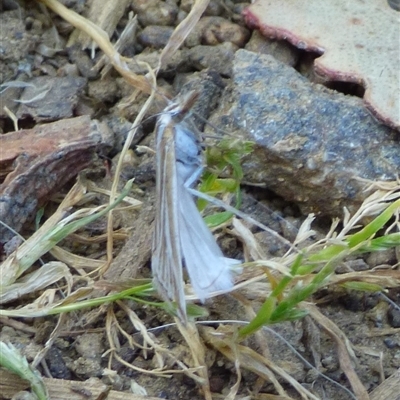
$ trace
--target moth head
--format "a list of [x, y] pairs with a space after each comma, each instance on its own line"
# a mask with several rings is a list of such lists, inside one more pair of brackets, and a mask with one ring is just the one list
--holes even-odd
[[199, 93], [196, 91], [191, 91], [186, 93], [175, 98], [174, 102], [165, 109], [163, 112], [169, 114], [174, 117], [177, 117], [180, 122], [187, 114], [188, 114], [195, 103], [199, 97]]

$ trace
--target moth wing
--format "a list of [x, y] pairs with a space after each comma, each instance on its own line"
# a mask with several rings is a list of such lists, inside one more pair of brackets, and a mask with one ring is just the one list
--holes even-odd
[[178, 316], [184, 321], [186, 321], [186, 303], [183, 287], [182, 264], [182, 256], [179, 229], [178, 196], [179, 198], [176, 163], [175, 158], [174, 128], [171, 123], [162, 123], [162, 121], [157, 125], [156, 151], [156, 206], [155, 229], [153, 239], [152, 264], [153, 282], [164, 300], [168, 302], [176, 301], [178, 309]]
[[233, 282], [230, 267], [231, 262], [225, 258], [214, 237], [208, 228], [198, 210], [193, 198], [181, 181], [179, 185], [181, 185], [179, 200], [179, 223], [182, 253], [192, 286], [197, 296], [203, 301], [208, 297], [211, 292], [222, 290], [228, 290], [233, 287]]

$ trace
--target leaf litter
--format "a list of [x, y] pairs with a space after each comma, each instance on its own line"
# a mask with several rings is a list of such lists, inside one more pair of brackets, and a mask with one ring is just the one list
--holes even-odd
[[[115, 301], [131, 322], [133, 327], [142, 335], [143, 343], [133, 342], [133, 336], [128, 333], [126, 325], [120, 325], [112, 309], [108, 307], [106, 314], [106, 330], [110, 347], [110, 364], [113, 356], [123, 362], [118, 353], [120, 346], [113, 324], [117, 324], [119, 331], [129, 342], [132, 348], [140, 348], [145, 352], [154, 352], [157, 366], [152, 371], [128, 364], [132, 368], [143, 373], [158, 374], [178, 373], [184, 372], [199, 384], [206, 399], [212, 399], [209, 381], [208, 371], [203, 340], [234, 363], [237, 379], [226, 399], [234, 399], [239, 387], [242, 367], [271, 382], [277, 393], [286, 398], [295, 398], [281, 384], [278, 376], [289, 382], [302, 398], [317, 399], [314, 394], [300, 384], [275, 362], [264, 357], [268, 352], [268, 346], [262, 336], [257, 333], [255, 340], [262, 345], [263, 355], [258, 354], [247, 345], [238, 344], [229, 323], [221, 324], [222, 332], [216, 332], [212, 329], [201, 329], [199, 336], [196, 324], [190, 324], [186, 327], [178, 326], [190, 349], [193, 364], [188, 367], [157, 339], [135, 311], [112, 295], [107, 295], [96, 302], [96, 297], [89, 299], [86, 306], [106, 304], [110, 301]], [[130, 71], [121, 57], [114, 49], [100, 28], [80, 17], [72, 14], [58, 3], [52, 0], [42, 0], [74, 25], [89, 33], [110, 58], [113, 65], [133, 86], [155, 96], [155, 80], [151, 86], [142, 76], [137, 76]], [[65, 300], [57, 301], [51, 288], [33, 303], [18, 310], [1, 310], [0, 314], [11, 316], [20, 316], [49, 315], [75, 309], [74, 305], [91, 294], [92, 287], [78, 289], [71, 293], [67, 290]], [[343, 370], [347, 375], [355, 394], [360, 398], [367, 398], [366, 393], [351, 365], [351, 358], [354, 354], [347, 338], [328, 318], [321, 316], [315, 306], [304, 303], [303, 307], [307, 308], [312, 318], [331, 334], [337, 343]], [[266, 270], [255, 267], [250, 275], [242, 282], [243, 292], [238, 296], [239, 302], [247, 306], [249, 318], [254, 317], [253, 304], [246, 297], [255, 299], [250, 284], [261, 283], [264, 297], [271, 289], [271, 285], [265, 282]], [[397, 197], [398, 185], [394, 185], [389, 189], [381, 190], [372, 201], [366, 202], [357, 216], [353, 219], [349, 218], [342, 232], [352, 230], [362, 217], [373, 214], [384, 208], [382, 200], [391, 196], [394, 201]], [[257, 260], [261, 253], [255, 240], [249, 240], [247, 234], [240, 225], [236, 223], [237, 235], [241, 236], [248, 249], [249, 259]], [[291, 275], [289, 268], [294, 256], [290, 250], [283, 258], [272, 261], [270, 266], [275, 262], [277, 266], [276, 270]], [[194, 25], [195, 20], [188, 20], [188, 26], [181, 28], [183, 33], [175, 35], [169, 48], [176, 50]], [[307, 245], [307, 239], [315, 233], [310, 230], [311, 217], [303, 226], [296, 241], [296, 246]], [[20, 273], [15, 271], [15, 265], [11, 260], [1, 266], [10, 277], [10, 282], [16, 280]], [[109, 217], [109, 239], [107, 267], [112, 260], [112, 217]], [[180, 369], [165, 370], [165, 360], [172, 357]], [[30, 237], [24, 246], [37, 246], [41, 241], [42, 231], [34, 241]], [[377, 270], [376, 282], [384, 287], [388, 284], [385, 274], [381, 276]], [[109, 195], [110, 204], [115, 201], [117, 183]], [[194, 7], [200, 12], [208, 2], [198, 1]], [[331, 234], [337, 242], [345, 237], [337, 237], [332, 229]], [[94, 210], [87, 210], [79, 214], [90, 216]], [[302, 276], [302, 280], [312, 279], [311, 274]], [[136, 297], [132, 290], [133, 299], [140, 302], [140, 297]], [[359, 279], [363, 280], [364, 273], [360, 272]], [[132, 125], [138, 126], [140, 118]], [[323, 247], [324, 240], [317, 244]], [[148, 106], [154, 98], [150, 96]], [[394, 285], [399, 285], [398, 277]], [[328, 237], [324, 243], [330, 243]], [[48, 249], [46, 244], [43, 249]], [[140, 117], [144, 115], [145, 109]]]

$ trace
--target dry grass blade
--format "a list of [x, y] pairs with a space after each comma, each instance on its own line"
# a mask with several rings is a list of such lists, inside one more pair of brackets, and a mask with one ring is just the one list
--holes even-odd
[[[123, 162], [125, 155], [128, 151], [135, 136], [138, 128], [140, 124], [146, 113], [150, 107], [154, 99], [156, 93], [155, 89], [156, 85], [156, 77], [154, 73], [148, 65], [146, 64], [148, 67], [149, 73], [152, 79], [152, 89], [149, 97], [144, 104], [132, 125], [132, 128], [127, 137], [120, 155], [115, 172], [115, 177], [112, 186], [110, 196], [110, 205], [113, 201], [117, 194], [117, 190], [119, 181], [119, 178], [121, 174]], [[108, 268], [112, 261], [113, 257], [113, 215], [112, 210], [108, 216], [108, 221], [107, 232], [108, 236], [107, 247], [107, 263], [101, 272], [104, 274]]]
[[263, 260], [267, 259], [266, 255], [258, 243], [250, 229], [240, 220], [237, 218], [232, 218], [232, 224], [234, 228], [233, 233], [243, 242], [245, 251], [245, 260], [247, 261], [249, 258], [253, 260], [257, 260], [261, 259]]
[[66, 320], [67, 320], [67, 314], [64, 313], [59, 315], [58, 320], [56, 326], [53, 330], [46, 342], [44, 347], [37, 353], [33, 362], [32, 365], [35, 368], [39, 365], [56, 340], [59, 336]]
[[0, 392], [5, 399], [10, 399], [17, 393], [21, 391], [29, 389], [29, 382], [26, 380], [21, 378], [15, 374], [1, 367], [0, 372]]
[[29, 382], [35, 398], [39, 400], [45, 400], [49, 399], [49, 395], [47, 389], [39, 372], [28, 364], [26, 357], [22, 356], [17, 348], [16, 348], [10, 343], [7, 344], [0, 341], [0, 365]]
[[349, 341], [342, 331], [328, 318], [323, 315], [318, 309], [317, 307], [309, 303], [303, 303], [299, 306], [309, 311], [310, 315], [329, 335], [336, 343], [338, 352], [338, 357], [342, 370], [346, 375], [355, 394], [358, 400], [369, 400], [369, 395], [357, 375], [351, 362], [356, 359]]
[[384, 400], [391, 399], [400, 400], [400, 369], [399, 369], [375, 389], [371, 392], [370, 397], [371, 400]]
[[[123, 191], [113, 203], [107, 207], [102, 206], [89, 209], [81, 209], [69, 215], [72, 206], [76, 205], [83, 197], [86, 190], [79, 178], [77, 182], [62, 202], [56, 211], [41, 227], [38, 231], [34, 234], [6, 259], [0, 266], [0, 275], [2, 278], [2, 285], [1, 290], [3, 293], [7, 286], [12, 284], [23, 274], [43, 255], [49, 251], [61, 240], [73, 232], [84, 226], [105, 214], [122, 201], [123, 197], [128, 193], [131, 187], [132, 181], [129, 180]], [[43, 266], [40, 271], [43, 272]]]
[[[98, 244], [103, 243], [107, 241], [107, 236], [106, 234], [102, 234], [92, 237], [79, 234], [74, 234], [69, 235], [69, 237], [72, 241], [84, 244]], [[114, 240], [124, 240], [128, 239], [130, 231], [130, 229], [128, 228], [121, 228], [117, 230], [114, 230], [113, 235]], [[121, 208], [117, 209], [121, 211]]]
[[68, 311], [68, 306], [78, 301], [88, 297], [93, 292], [93, 288], [85, 288], [87, 287], [78, 289], [63, 300], [55, 302], [55, 297], [56, 289], [48, 289], [39, 297], [34, 302], [20, 308], [8, 310], [4, 309], [0, 309], [0, 315], [9, 317], [34, 318], [46, 316], [60, 313], [62, 311], [53, 311], [58, 307], [64, 307], [64, 311]]
[[133, 73], [129, 68], [125, 60], [115, 49], [105, 31], [92, 22], [69, 9], [56, 0], [38, 0], [75, 27], [83, 31], [92, 38], [109, 58], [113, 66], [126, 80], [130, 84], [136, 88], [146, 93], [151, 93], [152, 89], [152, 86], [145, 77]]
[[49, 253], [58, 260], [63, 262], [70, 266], [76, 270], [83, 276], [85, 269], [94, 270], [100, 268], [104, 265], [104, 261], [100, 260], [92, 259], [74, 254], [56, 245]]
[[386, 288], [393, 288], [400, 287], [400, 270], [373, 270], [361, 271], [346, 273], [338, 275], [332, 275], [327, 283], [327, 286], [333, 285], [342, 284], [346, 282], [364, 282], [377, 285]]
[[18, 299], [27, 294], [43, 289], [56, 282], [64, 278], [69, 282], [69, 286], [71, 286], [72, 280], [72, 276], [67, 266], [61, 262], [54, 261], [45, 264], [38, 270], [32, 273], [26, 275], [17, 282], [5, 287], [0, 287], [0, 304], [4, 304]]
[[[136, 32], [138, 24], [137, 16], [129, 15], [129, 20], [123, 31], [117, 41], [114, 45], [115, 49], [121, 54], [128, 46], [132, 45], [136, 37]], [[107, 56], [103, 55], [97, 63], [93, 68], [96, 70], [101, 70], [101, 74], [102, 80], [108, 74], [111, 69], [111, 65], [107, 63]]]
[[249, 370], [266, 380], [271, 381], [280, 396], [289, 397], [275, 376], [275, 374], [279, 375], [294, 387], [303, 399], [320, 400], [303, 387], [282, 368], [266, 358], [247, 347], [233, 342], [230, 335], [222, 335], [213, 329], [211, 328], [204, 328], [202, 331], [202, 336], [208, 344], [214, 347], [226, 357], [234, 363], [238, 357], [241, 366], [245, 369]]
[[197, 377], [196, 381], [200, 383], [204, 396], [206, 400], [212, 400], [208, 375], [207, 368], [205, 361], [205, 352], [204, 346], [201, 341], [199, 335], [197, 327], [194, 323], [181, 324], [179, 318], [175, 318], [175, 321], [179, 330], [184, 338], [190, 349], [194, 363], [194, 367], [199, 369], [197, 374], [201, 377], [200, 381]]
[[14, 127], [14, 131], [18, 131], [19, 130], [18, 123], [18, 119], [14, 113], [6, 106], [4, 106], [3, 109], [7, 116], [12, 120]]
[[173, 55], [181, 45], [186, 38], [197, 23], [205, 10], [209, 4], [209, 0], [196, 0], [191, 10], [186, 18], [176, 27], [167, 44], [164, 48], [160, 56], [159, 61], [157, 68], [158, 72], [163, 64], [164, 65], [167, 59]]
[[[105, 189], [98, 186], [93, 182], [86, 178], [80, 177], [81, 181], [87, 188], [87, 190], [96, 193], [102, 194], [109, 197], [116, 196], [118, 193], [114, 193], [110, 190]], [[142, 206], [142, 202], [136, 199], [129, 196], [124, 196], [123, 203], [129, 204], [130, 209], [138, 209]], [[128, 149], [130, 146], [135, 133], [135, 129], [132, 129], [129, 134], [126, 141], [128, 141], [129, 144]], [[139, 125], [139, 121], [135, 121], [133, 127]], [[120, 171], [116, 169], [116, 172], [119, 176]], [[120, 159], [123, 158], [123, 154], [121, 153]], [[147, 107], [146, 109], [144, 112], [147, 112]]]
[[48, 249], [42, 250], [48, 243], [40, 244], [43, 242], [43, 238], [61, 221], [70, 208], [79, 202], [82, 198], [86, 190], [78, 181], [70, 191], [58, 208], [56, 212], [46, 221], [40, 229], [36, 232], [13, 253], [0, 265], [0, 275], [2, 279], [2, 286], [7, 286], [15, 282], [15, 280], [27, 270], [32, 264], [30, 260], [36, 261], [41, 255], [45, 253]]
[[[94, 399], [98, 400], [102, 399], [113, 400], [163, 400], [155, 397], [143, 396], [132, 393], [122, 392], [115, 390], [109, 391], [109, 386], [96, 379], [92, 380], [87, 380], [83, 382], [77, 381], [48, 378], [42, 378], [49, 394], [49, 399], [66, 400], [81, 400], [85, 399], [89, 400]], [[17, 393], [29, 387], [29, 382], [5, 370], [0, 370], [0, 392], [5, 399], [10, 399]]]
[[[124, 14], [129, 1], [130, 0], [120, 0], [116, 2], [105, 0], [95, 0], [90, 2], [87, 18], [102, 29], [110, 36], [112, 35], [120, 20]], [[92, 41], [86, 34], [78, 30], [77, 32], [73, 32], [67, 46], [71, 46], [75, 40], [81, 43], [82, 50], [90, 47]]]
[[[118, 354], [114, 354], [116, 359], [128, 368], [139, 372], [157, 376], [170, 377], [168, 374], [181, 373], [183, 372], [197, 380], [199, 378], [194, 374], [199, 369], [195, 368], [188, 368], [185, 364], [175, 357], [172, 352], [158, 344], [157, 339], [153, 338], [152, 334], [148, 332], [144, 324], [134, 312], [122, 302], [118, 300], [118, 305], [124, 310], [132, 324], [140, 333], [142, 335], [144, 342], [143, 346], [138, 346], [144, 349], [150, 349], [155, 352], [155, 361], [159, 367], [153, 370], [145, 370], [129, 363], [125, 362]], [[168, 358], [178, 365], [182, 370], [165, 370], [164, 365], [164, 358]]]

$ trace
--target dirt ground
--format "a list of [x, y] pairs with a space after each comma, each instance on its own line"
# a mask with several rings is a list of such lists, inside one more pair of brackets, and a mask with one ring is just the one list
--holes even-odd
[[[183, 373], [184, 366], [194, 367], [190, 350], [171, 317], [163, 310], [131, 300], [124, 300], [94, 308], [74, 311], [61, 317], [15, 318], [0, 317], [0, 341], [13, 343], [32, 362], [50, 338], [52, 344], [37, 368], [47, 378], [87, 382], [88, 387], [104, 384], [108, 389], [163, 399], [204, 399], [194, 379]], [[85, 115], [106, 123], [115, 136], [112, 144], [102, 144], [102, 154], [84, 170], [83, 175], [105, 189], [111, 188], [116, 162], [132, 123], [147, 97], [141, 93], [133, 103], [128, 103], [133, 89], [113, 70], [102, 80], [99, 71], [91, 69], [103, 55], [99, 49], [91, 50], [90, 45], [82, 51], [83, 38], [79, 39], [72, 26], [51, 12], [46, 13], [36, 2], [2, 2], [1, 20], [3, 57], [0, 53], [1, 83], [12, 81], [34, 82], [36, 88], [58, 86], [36, 100], [40, 105], [30, 108], [30, 102], [14, 103], [10, 99], [38, 96], [15, 87], [2, 94], [1, 100], [18, 118], [20, 128], [31, 129], [39, 124]], [[301, 395], [280, 371], [284, 371], [318, 399], [340, 400], [357, 398], [343, 369], [344, 352], [334, 334], [323, 329], [311, 315], [297, 321], [276, 324], [230, 348], [227, 344], [242, 321], [248, 321], [252, 316], [248, 303], [256, 312], [261, 305], [268, 287], [265, 278], [225, 295], [209, 299], [203, 304], [210, 314], [197, 326], [206, 350], [205, 357], [213, 398], [260, 399], [300, 399]], [[391, 288], [385, 294], [357, 292], [334, 284], [318, 291], [309, 301], [338, 328], [352, 353], [348, 358], [365, 389], [370, 393], [400, 368], [400, 288]], [[85, 274], [95, 269], [81, 266], [72, 269], [74, 289], [98, 282], [92, 297], [104, 295], [111, 290], [107, 285], [119, 285], [133, 278], [151, 278], [150, 255], [154, 202], [155, 172], [153, 155], [155, 115], [166, 105], [158, 104], [153, 106], [134, 140], [130, 157], [125, 161], [120, 187], [131, 177], [136, 177], [131, 196], [143, 202], [141, 209], [115, 213], [113, 228], [121, 230], [121, 237], [114, 240], [114, 262], [102, 278]], [[205, 69], [212, 69], [227, 86], [230, 80], [228, 61], [237, 49], [244, 47], [255, 34], [245, 26], [241, 12], [247, 4], [233, 1], [211, 1], [206, 14], [187, 41], [185, 47], [160, 71], [158, 84], [167, 94], [177, 94], [186, 81], [202, 79]], [[146, 61], [153, 65], [175, 26], [187, 15], [191, 1], [135, 1], [122, 11], [110, 36], [113, 44], [129, 22], [129, 10], [139, 16], [131, 40], [122, 52], [124, 56]], [[257, 220], [263, 221], [288, 240], [293, 240], [304, 218], [296, 204], [288, 202], [267, 189], [244, 183], [242, 209]], [[106, 260], [106, 242], [82, 242], [82, 238], [106, 234], [106, 218], [101, 218], [61, 243], [61, 247], [87, 259]], [[336, 273], [392, 268], [398, 261], [398, 254], [393, 249], [347, 260], [337, 267]], [[238, 259], [247, 258], [241, 241], [230, 225], [216, 231], [218, 242], [226, 255]], [[271, 237], [253, 229], [265, 253], [272, 257], [285, 253], [285, 248]], [[324, 237], [330, 226], [330, 216], [321, 216], [313, 227], [316, 238]], [[2, 305], [2, 309], [16, 309], [37, 299], [37, 292]], [[86, 2], [70, 0], [62, 3], [80, 14], [88, 15]], [[15, 130], [1, 106], [0, 124], [4, 134]], [[265, 44], [281, 55], [287, 54], [287, 44], [270, 41]], [[34, 223], [26, 219], [20, 232], [27, 238], [34, 232]], [[57, 206], [54, 191], [47, 201], [45, 219]], [[227, 396], [238, 380], [238, 368], [242, 371], [236, 397]], [[69, 178], [58, 194], [64, 196], [75, 181]], [[95, 399], [92, 395], [76, 389], [74, 393], [78, 398]], [[240, 366], [235, 365], [234, 348], [242, 355]], [[108, 198], [97, 195], [92, 204], [103, 204]], [[1, 183], [9, 171], [0, 165]], [[47, 254], [43, 261], [55, 260], [55, 256]], [[57, 171], [62, 174], [69, 166], [65, 165]], [[149, 336], [144, 338], [142, 327], [146, 328]], [[4, 245], [1, 261], [5, 259], [6, 249]], [[158, 370], [161, 362], [166, 372]], [[216, 57], [215, 48], [223, 55]], [[220, 337], [228, 341], [221, 344]]]

